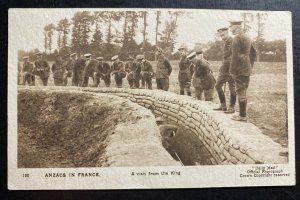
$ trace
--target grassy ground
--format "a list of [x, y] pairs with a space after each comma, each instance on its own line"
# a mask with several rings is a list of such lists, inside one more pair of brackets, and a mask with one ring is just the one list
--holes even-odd
[[[253, 74], [251, 77], [250, 84], [247, 94], [248, 94], [248, 111], [249, 121], [259, 127], [263, 133], [271, 137], [275, 141], [281, 144], [282, 146], [287, 147], [288, 138], [287, 137], [287, 86], [286, 63], [275, 63], [269, 62], [267, 63], [255, 63]], [[170, 77], [170, 91], [177, 93], [179, 93], [179, 87], [177, 78], [178, 74], [178, 61], [172, 61], [173, 71]], [[220, 64], [220, 62], [211, 62], [215, 77], [217, 77]], [[214, 100], [217, 104], [219, 102], [216, 91]], [[126, 79], [123, 80], [124, 87], [129, 87]], [[53, 80], [50, 75], [49, 81], [49, 85], [53, 85]], [[153, 88], [156, 89], [156, 84], [153, 79]], [[99, 87], [104, 87], [104, 84], [102, 80]], [[41, 85], [39, 78], [36, 84]], [[227, 86], [226, 96], [228, 97], [228, 88]], [[114, 80], [111, 87], [115, 87]], [[194, 96], [194, 91], [192, 87], [192, 93]], [[92, 84], [91, 79], [89, 84]]]

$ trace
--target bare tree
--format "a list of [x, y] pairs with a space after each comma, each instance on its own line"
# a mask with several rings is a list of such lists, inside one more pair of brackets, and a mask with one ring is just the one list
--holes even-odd
[[243, 21], [243, 28], [245, 33], [248, 33], [246, 32], [250, 31], [251, 27], [250, 23], [253, 22], [254, 18], [254, 15], [251, 13], [244, 12], [246, 13], [241, 13]]
[[256, 48], [257, 52], [257, 60], [259, 63], [260, 59], [261, 51], [264, 40], [263, 36], [264, 33], [265, 21], [267, 17], [267, 13], [258, 13], [256, 14], [257, 24], [257, 35], [255, 39]]
[[156, 38], [155, 42], [156, 40], [155, 44], [157, 47], [158, 43], [158, 32], [159, 26], [161, 22], [160, 20], [161, 12], [162, 11], [156, 11]]

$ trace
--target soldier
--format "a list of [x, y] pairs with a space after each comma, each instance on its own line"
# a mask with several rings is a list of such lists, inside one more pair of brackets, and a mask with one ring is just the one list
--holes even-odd
[[36, 52], [37, 59], [34, 63], [34, 74], [38, 76], [39, 76], [42, 81], [44, 86], [47, 86], [49, 76], [50, 68], [50, 67], [47, 61], [42, 58], [42, 53], [38, 52], [37, 54]]
[[59, 55], [56, 55], [56, 59], [54, 64], [52, 65], [51, 70], [53, 74], [53, 77], [55, 86], [63, 86], [64, 84], [64, 74], [66, 70], [63, 64], [63, 61], [61, 55], [57, 54]]
[[75, 60], [71, 58], [71, 53], [70, 55], [69, 53], [65, 55], [66, 60], [63, 63], [65, 70], [65, 72], [63, 76], [63, 84], [65, 87], [68, 83], [68, 78], [71, 78], [72, 77], [73, 67], [74, 69]]
[[[235, 85], [234, 81], [232, 77], [229, 73], [229, 69], [231, 60], [231, 51], [232, 39], [229, 34], [228, 29], [229, 28], [222, 28], [217, 31], [224, 42], [223, 53], [223, 61], [219, 71], [219, 76], [218, 74], [217, 82], [215, 87], [217, 91], [221, 105], [213, 110], [221, 111], [225, 111], [225, 113], [234, 113], [235, 111], [234, 106], [235, 108], [236, 98]], [[225, 83], [225, 86], [227, 82], [228, 82], [230, 94], [230, 104], [228, 108], [228, 110], [226, 104], [226, 100], [224, 92], [222, 88]]]
[[193, 52], [186, 57], [193, 63], [192, 74], [193, 72], [193, 85], [195, 88], [195, 94], [197, 99], [202, 100], [202, 93], [204, 93], [205, 101], [213, 101], [213, 89], [215, 85], [216, 82], [213, 76], [212, 72], [210, 68], [210, 64], [202, 57], [204, 52], [201, 51], [197, 52]]
[[82, 58], [81, 57], [77, 58], [77, 54], [76, 53], [72, 53], [74, 54], [71, 54], [71, 57], [74, 62], [74, 65], [72, 75], [72, 82], [74, 86], [81, 86], [82, 84], [82, 80], [83, 72], [85, 64], [85, 60]]
[[94, 84], [95, 87], [96, 83], [94, 79], [94, 75], [95, 69], [98, 63], [98, 61], [94, 59], [91, 59], [91, 55], [92, 54], [88, 53], [84, 55], [85, 59], [85, 66], [84, 68], [82, 77], [83, 77], [82, 87], [87, 87], [88, 85], [89, 78], [92, 77]]
[[112, 70], [111, 74], [115, 76], [114, 77], [117, 87], [120, 88], [122, 87], [123, 78], [127, 77], [126, 76], [126, 74], [123, 62], [120, 61], [118, 55], [116, 55], [112, 57], [111, 60], [114, 61], [111, 68]]
[[170, 63], [167, 58], [166, 59], [162, 52], [162, 49], [159, 48], [157, 51], [157, 62], [156, 77], [157, 89], [168, 91], [169, 87], [169, 77], [172, 71], [172, 67]]
[[254, 60], [254, 54], [252, 48], [252, 43], [250, 37], [246, 36], [242, 28], [242, 24], [241, 20], [236, 22], [231, 22], [230, 30], [234, 36], [232, 43], [232, 55], [230, 67], [229, 71], [233, 78], [235, 82], [235, 86], [238, 99], [239, 103], [239, 114], [233, 116], [232, 118], [233, 120], [247, 122], [247, 98], [246, 94], [248, 86], [250, 81], [250, 77]]
[[180, 89], [180, 95], [184, 95], [184, 90], [186, 90], [188, 96], [191, 96], [191, 92], [190, 88], [191, 84], [191, 78], [192, 78], [190, 66], [191, 64], [189, 60], [187, 58], [187, 48], [185, 45], [181, 45], [179, 49], [178, 49], [181, 55], [181, 58], [179, 64], [179, 72], [178, 77]]
[[134, 63], [134, 59], [133, 57], [129, 57], [128, 59], [128, 63], [127, 61], [125, 65], [125, 70], [127, 74], [127, 77], [128, 83], [130, 87], [131, 88], [135, 88], [136, 85], [134, 79], [134, 74], [136, 70], [137, 66], [135, 62]]
[[23, 56], [23, 62], [24, 60], [22, 68], [21, 73], [23, 77], [23, 83], [25, 86], [26, 82], [27, 82], [29, 86], [35, 85], [35, 76], [33, 74], [33, 69], [34, 67], [32, 63], [30, 62], [29, 61], [29, 56], [25, 56], [24, 58]]
[[136, 57], [138, 64], [138, 70], [139, 68], [141, 72], [141, 76], [145, 81], [146, 87], [151, 90], [152, 90], [152, 78], [154, 75], [153, 67], [149, 61], [145, 59], [144, 55], [137, 55]]
[[103, 57], [98, 57], [97, 59], [98, 63], [95, 70], [94, 75], [94, 79], [96, 83], [95, 87], [99, 87], [98, 86], [100, 83], [100, 78], [103, 79], [106, 87], [110, 87], [110, 81], [111, 83], [110, 74], [111, 70], [109, 64], [107, 62], [103, 62]]

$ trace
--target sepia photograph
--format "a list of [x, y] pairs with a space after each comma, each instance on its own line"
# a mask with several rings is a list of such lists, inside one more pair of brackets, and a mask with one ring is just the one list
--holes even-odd
[[9, 9], [8, 94], [8, 183], [9, 189], [106, 189], [171, 188], [295, 185], [293, 70], [291, 13], [284, 11], [211, 10], [191, 9], [94, 9], [75, 8], [71, 9]]

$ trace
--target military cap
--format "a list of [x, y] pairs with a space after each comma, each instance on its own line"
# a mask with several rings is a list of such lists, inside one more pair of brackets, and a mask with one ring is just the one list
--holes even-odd
[[23, 59], [26, 60], [24, 59], [29, 59], [29, 56], [24, 56]]
[[144, 55], [137, 55], [136, 58], [137, 60], [141, 60], [145, 58]]
[[72, 57], [78, 54], [75, 53], [72, 53], [70, 56]]
[[243, 24], [242, 23], [242, 21], [230, 21], [230, 26], [239, 25]]
[[129, 60], [133, 60], [135, 59], [131, 56], [127, 59]]
[[182, 44], [178, 49], [178, 50], [187, 49], [187, 46], [184, 44]]
[[65, 58], [66, 57], [70, 56], [70, 53], [66, 53], [68, 54], [65, 54]]
[[90, 57], [91, 57], [92, 54], [88, 53], [87, 53], [83, 55], [85, 56], [83, 57], [87, 57], [85, 58]]
[[196, 52], [194, 52], [190, 53], [187, 57], [189, 59], [194, 59], [192, 58], [196, 57]]
[[221, 32], [226, 31], [229, 29], [227, 27], [223, 27], [223, 28], [218, 29], [217, 32]]
[[203, 50], [198, 50], [200, 51], [196, 51], [196, 55], [203, 54]]
[[114, 61], [120, 57], [117, 55], [114, 56], [110, 59], [113, 61]]
[[41, 52], [37, 52], [37, 53], [34, 54], [36, 55], [42, 55], [42, 53]]
[[98, 57], [96, 58], [98, 61], [102, 61], [103, 59], [103, 57]]

